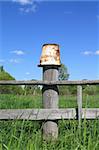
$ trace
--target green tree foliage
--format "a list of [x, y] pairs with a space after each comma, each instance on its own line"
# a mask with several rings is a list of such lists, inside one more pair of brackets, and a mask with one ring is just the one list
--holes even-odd
[[[91, 95], [95, 95], [99, 93], [99, 85], [83, 85], [83, 92], [86, 96], [86, 94]], [[86, 81], [88, 79], [83, 79], [83, 82], [85, 80]]]
[[66, 66], [63, 64], [61, 64], [61, 67], [59, 69], [59, 75], [58, 79], [61, 80], [68, 80], [69, 76], [68, 70]]
[[[77, 86], [73, 85], [71, 86], [59, 86], [59, 91], [60, 95], [76, 95], [77, 93]], [[94, 95], [99, 93], [99, 85], [86, 85], [88, 86], [84, 85], [83, 86], [83, 94]], [[59, 80], [68, 80], [69, 76], [69, 75], [67, 67], [63, 64], [62, 64], [59, 70]], [[88, 79], [84, 79], [82, 80], [86, 80]]]
[[99, 93], [99, 85], [86, 85], [88, 86], [83, 86], [83, 90], [84, 94], [93, 95], [95, 95]]
[[[39, 86], [35, 85], [24, 85], [26, 86], [22, 88], [22, 86], [16, 85], [0, 85], [0, 94], [24, 94], [26, 95], [30, 94], [34, 95], [41, 94], [41, 91]], [[0, 69], [0, 80], [14, 80], [16, 79], [9, 74], [9, 73], [4, 70], [3, 66], [1, 66]]]
[[[15, 94], [21, 94], [22, 92], [22, 88], [19, 86], [12, 85], [14, 86], [10, 85], [0, 85], [0, 94], [12, 94], [10, 93]], [[15, 80], [15, 78], [13, 77], [8, 73], [4, 70], [3, 66], [1, 66], [0, 69], [0, 80]]]
[[[59, 74], [58, 78], [60, 81], [63, 80], [68, 80], [69, 76], [68, 70], [66, 66], [63, 64], [61, 64], [61, 67], [59, 69]], [[59, 86], [59, 91], [60, 95], [69, 95], [70, 94], [69, 87], [67, 86]]]
[[[77, 92], [77, 87], [74, 85], [70, 86], [59, 86], [59, 91], [60, 95], [75, 95]], [[63, 63], [59, 69], [59, 80], [68, 80], [69, 78], [68, 68], [67, 68]]]
[[[41, 94], [41, 90], [39, 86], [37, 85], [25, 85], [24, 90], [24, 94], [27, 95], [29, 94], [32, 95], [30, 94], [35, 95], [40, 95]], [[33, 78], [32, 81], [34, 80]]]
[[3, 66], [1, 66], [0, 69], [0, 80], [15, 80], [15, 78], [13, 77], [3, 69]]
[[0, 66], [0, 72], [4, 71], [3, 70], [3, 66]]

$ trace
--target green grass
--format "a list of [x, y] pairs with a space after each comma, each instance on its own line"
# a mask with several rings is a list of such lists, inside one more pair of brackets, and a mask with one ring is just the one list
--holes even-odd
[[[21, 108], [19, 109], [26, 108], [42, 108], [42, 96], [38, 95], [39, 96], [27, 95], [28, 96], [20, 95], [4, 94], [0, 94], [0, 109], [4, 109], [8, 108], [10, 109], [14, 109]], [[69, 96], [59, 96], [59, 107], [62, 108], [77, 108], [77, 100], [76, 100], [77, 98], [74, 94], [73, 96], [71, 95]], [[83, 98], [83, 107], [94, 108], [99, 108], [99, 95], [94, 95], [96, 96], [90, 95], [92, 96], [86, 95], [84, 95]]]
[[37, 96], [27, 95], [28, 96], [23, 95], [19, 95], [5, 94], [1, 94], [0, 97], [0, 108], [3, 109], [9, 108], [10, 109], [14, 109], [21, 108], [19, 109], [26, 108], [41, 108], [42, 106], [42, 99], [41, 101], [42, 97], [41, 96]]
[[84, 120], [82, 123], [82, 126], [80, 130], [78, 127], [78, 122], [75, 120], [69, 120], [67, 121], [63, 120], [58, 122], [59, 130], [59, 136], [57, 140], [55, 141], [51, 141], [47, 142], [42, 139], [42, 126], [41, 122], [23, 121], [1, 121], [0, 124], [0, 140], [1, 144], [0, 147], [1, 149], [0, 150], [98, 150], [99, 148], [99, 122], [98, 120], [88, 121]]
[[[42, 135], [42, 122], [31, 121], [23, 120], [19, 121], [15, 120], [11, 121], [12, 120], [6, 121], [0, 121], [0, 150], [99, 150], [99, 120], [89, 120], [83, 119], [85, 120], [82, 120], [81, 128], [78, 128], [78, 121], [76, 120], [62, 120], [58, 121], [59, 133], [58, 139], [55, 141], [51, 141], [47, 142], [43, 140]], [[0, 107], [1, 109], [5, 109], [10, 108], [10, 109], [17, 108], [42, 108], [42, 96], [38, 96], [26, 95], [28, 96], [21, 95], [1, 94], [0, 97]], [[66, 108], [77, 107], [76, 96], [60, 96], [59, 99], [59, 107], [62, 108]], [[99, 107], [99, 95], [91, 96], [87, 95], [83, 95], [83, 107]]]
[[[72, 107], [77, 108], [77, 97], [74, 95], [70, 95], [68, 96], [60, 96], [59, 103], [59, 107], [62, 108], [74, 108]], [[83, 99], [82, 103], [83, 109], [84, 107], [93, 108], [99, 108], [99, 94], [97, 95], [93, 96], [95, 95], [83, 95]]]

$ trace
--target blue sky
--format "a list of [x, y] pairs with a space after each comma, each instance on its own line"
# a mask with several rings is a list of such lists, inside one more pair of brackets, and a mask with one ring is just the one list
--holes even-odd
[[11, 74], [18, 80], [42, 79], [42, 69], [37, 66], [39, 62], [42, 49], [42, 45], [46, 43], [55, 43], [60, 45], [61, 61], [63, 63], [67, 66], [70, 76], [69, 80], [95, 79], [99, 79], [99, 1], [84, 1], [86, 0], [80, 1], [65, 1], [47, 1], [49, 0], [44, 1], [40, 0], [10, 0], [8, 1], [4, 0], [2, 1], [0, 0], [0, 65], [3, 65], [6, 71], [7, 71]]

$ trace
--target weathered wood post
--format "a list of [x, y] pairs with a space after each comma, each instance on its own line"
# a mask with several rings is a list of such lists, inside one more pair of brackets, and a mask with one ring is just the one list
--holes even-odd
[[81, 127], [82, 113], [82, 87], [83, 86], [79, 85], [77, 87], [77, 96], [78, 110], [78, 117], [79, 125], [79, 129]]
[[[40, 65], [38, 66], [43, 67], [43, 80], [46, 81], [57, 81], [58, 79], [58, 69], [60, 65], [60, 58], [59, 45], [55, 44], [47, 44], [43, 45], [42, 53], [40, 61]], [[44, 85], [42, 91], [43, 104], [43, 108], [49, 109], [58, 108], [58, 105], [59, 93], [57, 85]], [[58, 126], [56, 121], [50, 121], [46, 120], [43, 125], [43, 138], [47, 140], [50, 139], [56, 139], [58, 136]]]

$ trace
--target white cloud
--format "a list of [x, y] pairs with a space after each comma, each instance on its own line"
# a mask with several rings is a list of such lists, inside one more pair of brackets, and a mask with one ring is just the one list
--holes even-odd
[[12, 63], [19, 63], [21, 62], [17, 59], [10, 59], [9, 62]]
[[30, 72], [26, 72], [26, 75], [30, 75]]
[[26, 53], [24, 51], [20, 50], [15, 50], [10, 52], [13, 53], [17, 55], [24, 55]]
[[85, 51], [81, 53], [84, 55], [88, 55], [86, 56], [93, 55], [99, 55], [99, 50], [95, 50], [97, 51]]
[[37, 5], [35, 4], [30, 7], [23, 7], [19, 8], [20, 11], [24, 13], [34, 12], [35, 13], [37, 9]]
[[84, 55], [92, 55], [94, 53], [91, 51], [85, 51], [81, 53]]
[[11, 1], [16, 2], [20, 4], [21, 5], [25, 5], [30, 4], [30, 6], [33, 2], [33, 0], [13, 0]]
[[21, 62], [23, 60], [21, 59], [16, 59], [10, 58], [12, 59], [0, 59], [0, 63], [2, 64], [3, 63], [8, 63], [6, 64], [11, 63], [16, 63], [17, 64]]
[[95, 55], [99, 55], [99, 51], [98, 49], [95, 53]]
[[40, 2], [40, 0], [12, 0], [12, 2], [17, 2], [20, 6], [19, 11], [23, 13], [27, 13], [31, 12], [35, 13], [37, 11], [38, 5]]

